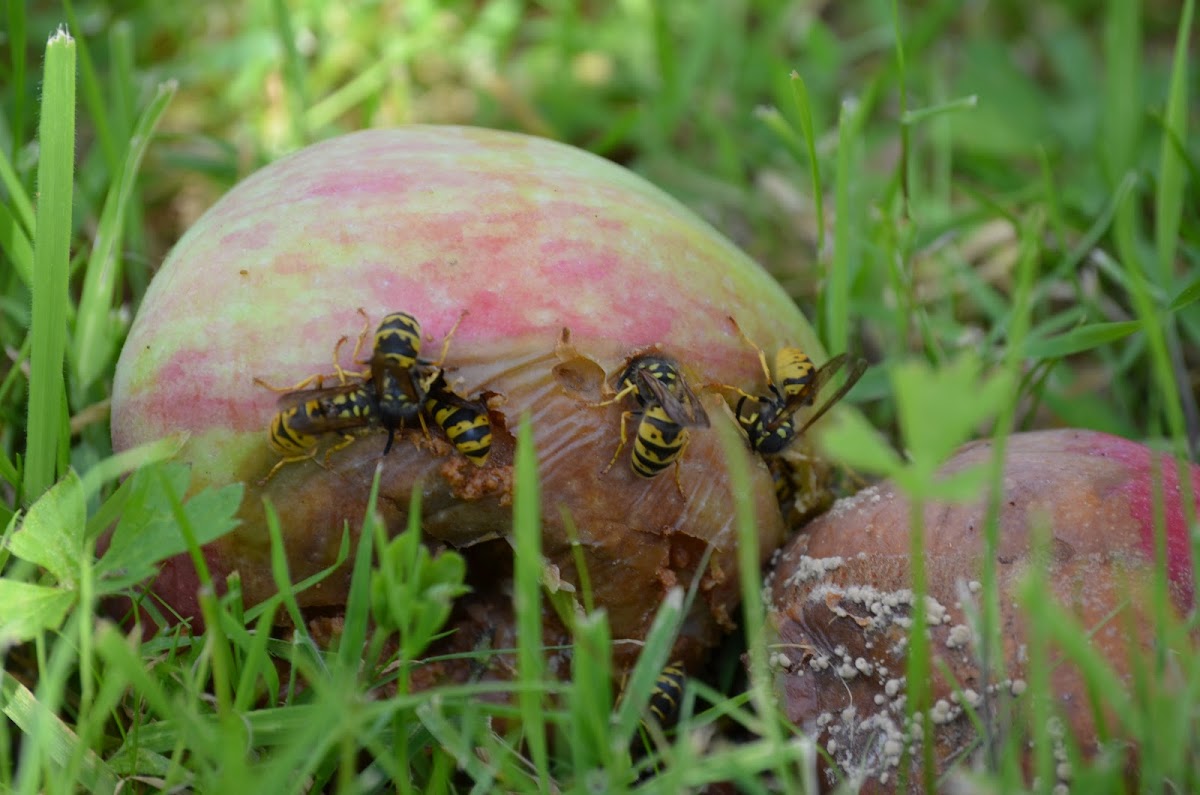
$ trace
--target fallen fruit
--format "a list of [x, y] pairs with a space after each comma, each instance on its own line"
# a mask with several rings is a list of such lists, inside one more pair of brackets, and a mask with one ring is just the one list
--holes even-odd
[[[649, 353], [675, 362], [713, 424], [738, 425], [723, 396], [706, 385], [724, 382], [762, 391], [760, 365], [726, 316], [768, 351], [791, 344], [825, 360], [815, 336], [789, 297], [760, 267], [676, 202], [632, 173], [572, 147], [522, 135], [470, 128], [415, 126], [353, 134], [311, 146], [263, 169], [232, 189], [180, 240], [148, 289], [117, 366], [112, 411], [113, 446], [119, 451], [181, 430], [191, 432], [182, 457], [193, 466], [193, 488], [242, 480], [248, 484], [239, 529], [204, 550], [218, 583], [236, 569], [249, 603], [274, 593], [262, 499], [269, 498], [280, 514], [292, 578], [298, 581], [332, 564], [345, 526], [358, 530], [376, 464], [382, 464], [380, 511], [392, 531], [403, 529], [411, 490], [420, 485], [425, 537], [458, 548], [476, 547], [472, 560], [510, 558], [513, 439], [520, 417], [529, 416], [540, 464], [545, 562], [568, 589], [580, 587], [567, 518], [576, 529], [596, 605], [606, 607], [620, 659], [631, 660], [665, 592], [699, 580], [699, 596], [683, 628], [676, 656], [692, 661], [733, 625], [737, 595], [733, 498], [716, 431], [696, 426], [674, 472], [641, 478], [632, 467], [635, 432], [609, 472], [623, 413], [639, 411], [631, 395], [605, 406], [630, 358]], [[280, 457], [266, 442], [278, 395], [255, 382], [288, 385], [331, 369], [331, 352], [340, 338], [354, 339], [362, 327], [361, 308], [374, 326], [388, 313], [404, 311], [420, 321], [427, 350], [436, 350], [458, 322], [444, 361], [446, 382], [460, 395], [483, 395], [491, 424], [486, 462], [469, 461], [436, 421], [403, 430], [385, 457], [385, 430], [367, 420], [349, 424], [350, 444], [330, 452], [333, 439], [319, 438], [320, 452], [287, 464], [261, 483]], [[764, 555], [781, 543], [785, 531], [767, 466], [746, 448]], [[196, 578], [190, 561], [182, 557], [166, 564], [153, 590], [184, 617], [197, 617]], [[302, 606], [344, 605], [349, 567], [300, 595]], [[795, 479], [811, 485], [806, 502], [826, 498], [822, 464], [804, 456], [799, 442]], [[337, 364], [350, 374], [362, 371], [343, 344]]]
[[[1156, 479], [1161, 477], [1169, 596], [1178, 618], [1193, 608], [1193, 573], [1184, 502], [1173, 459], [1154, 454], [1144, 445], [1094, 431], [1054, 430], [1013, 435], [1007, 444], [996, 563], [999, 598], [1002, 671], [982, 665], [977, 620], [980, 608], [985, 504], [927, 504], [924, 511], [927, 625], [933, 675], [931, 709], [934, 755], [939, 776], [958, 764], [968, 769], [975, 757], [1013, 731], [1029, 731], [1028, 724], [1004, 725], [1010, 707], [1027, 716], [1022, 698], [1028, 680], [1029, 611], [1040, 605], [1021, 605], [1020, 582], [1033, 566], [1044, 566], [1050, 595], [1090, 633], [1090, 642], [1130, 690], [1139, 665], [1143, 675], [1164, 639], [1156, 635], [1150, 592], [1154, 561], [1154, 514]], [[847, 776], [868, 792], [895, 792], [903, 759], [912, 763], [906, 772], [911, 791], [921, 791], [921, 732], [906, 718], [906, 661], [913, 603], [910, 575], [910, 501], [890, 483], [883, 483], [837, 503], [782, 550], [770, 580], [771, 660], [775, 668], [777, 690], [788, 718], [825, 748], [835, 765], [825, 767], [825, 786]], [[1095, 717], [1104, 713], [1104, 695], [1090, 692], [1082, 672], [1051, 639], [1049, 681], [1063, 747], [1076, 742], [1086, 758], [1099, 753], [1104, 741]], [[978, 441], [963, 448], [941, 469], [944, 476], [990, 460], [991, 443]], [[1126, 758], [1125, 740], [1118, 735], [1106, 741], [1119, 760]], [[1190, 466], [1191, 490], [1200, 493], [1200, 467]], [[1070, 783], [1070, 764], [1057, 765], [1058, 783]], [[1035, 528], [1049, 529], [1045, 547], [1035, 545]], [[971, 713], [983, 722], [986, 737], [978, 732]]]

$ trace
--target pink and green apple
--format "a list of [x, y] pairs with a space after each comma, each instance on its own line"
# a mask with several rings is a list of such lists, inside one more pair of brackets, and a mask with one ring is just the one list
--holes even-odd
[[[463, 549], [491, 543], [502, 556], [510, 533], [513, 436], [523, 415], [532, 425], [541, 481], [545, 554], [566, 583], [579, 583], [564, 516], [575, 526], [597, 605], [607, 607], [615, 638], [641, 638], [668, 587], [700, 581], [699, 597], [684, 629], [683, 654], [697, 655], [732, 625], [737, 598], [733, 496], [716, 428], [694, 428], [678, 470], [645, 480], [631, 471], [632, 436], [611, 471], [603, 472], [617, 448], [622, 413], [635, 407], [631, 399], [597, 408], [630, 356], [651, 348], [677, 360], [715, 425], [736, 423], [717, 384], [734, 384], [754, 393], [765, 389], [756, 354], [735, 331], [730, 316], [769, 354], [782, 345], [799, 345], [821, 362], [819, 342], [793, 302], [763, 269], [675, 200], [618, 165], [569, 146], [518, 134], [459, 127], [417, 126], [352, 134], [308, 147], [261, 170], [231, 190], [180, 240], [157, 274], [135, 319], [116, 372], [112, 418], [114, 447], [119, 450], [184, 430], [191, 434], [181, 457], [191, 463], [195, 487], [246, 482], [240, 528], [205, 551], [218, 578], [238, 570], [249, 601], [273, 593], [262, 499], [268, 497], [281, 516], [293, 578], [307, 577], [333, 562], [345, 524], [358, 528], [376, 465], [382, 466], [381, 510], [390, 527], [402, 530], [413, 485], [423, 489], [423, 533], [432, 540]], [[258, 483], [280, 457], [268, 445], [267, 430], [279, 396], [254, 380], [287, 385], [332, 368], [331, 354], [339, 338], [355, 339], [364, 325], [361, 309], [374, 325], [386, 312], [408, 311], [424, 326], [426, 353], [434, 354], [459, 318], [445, 362], [448, 378], [462, 394], [492, 393], [493, 452], [484, 468], [469, 463], [437, 433], [408, 432], [385, 458], [383, 432], [369, 433], [329, 457], [286, 465], [263, 486]], [[783, 540], [785, 529], [766, 466], [740, 448], [750, 466], [761, 548], [766, 556]], [[182, 558], [166, 566], [154, 589], [186, 617], [196, 615], [196, 579], [190, 563]], [[337, 606], [347, 597], [348, 570], [300, 596], [304, 605]], [[348, 343], [341, 348], [341, 366], [354, 368]]]

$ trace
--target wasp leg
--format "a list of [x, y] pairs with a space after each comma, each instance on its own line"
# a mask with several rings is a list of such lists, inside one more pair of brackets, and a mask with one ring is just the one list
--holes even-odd
[[[369, 361], [362, 361], [358, 360], [363, 344], [370, 331], [370, 320], [364, 309], [360, 307], [356, 312], [364, 319], [364, 326], [357, 338], [351, 357], [354, 364], [363, 365], [369, 365]], [[341, 384], [346, 383], [347, 373], [339, 364], [341, 346], [347, 341], [348, 337], [342, 336], [335, 346], [333, 354], [333, 362], [335, 370]], [[365, 379], [370, 371], [367, 369], [362, 371], [354, 373], [354, 377]]]
[[[356, 312], [363, 317], [364, 323], [364, 327], [357, 339], [352, 355], [352, 360], [354, 364], [368, 366], [357, 376], [361, 378], [365, 378], [369, 372], [370, 360], [359, 360], [358, 358], [363, 344], [370, 332], [370, 321], [369, 317], [363, 308], [359, 307]], [[338, 358], [335, 350], [335, 367]]]
[[342, 434], [342, 440], [328, 449], [325, 454], [324, 459], [324, 466], [328, 467], [331, 455], [351, 445], [358, 438], [350, 434]]
[[318, 389], [323, 386], [325, 379], [331, 377], [326, 374], [318, 373], [308, 377], [293, 385], [289, 386], [276, 386], [269, 383], [263, 379], [256, 377], [252, 381], [258, 385], [275, 392], [285, 393], [303, 390], [315, 382]]
[[612, 458], [607, 465], [600, 474], [606, 474], [614, 465], [627, 442], [626, 425], [628, 418], [638, 413], [634, 411], [626, 411], [621, 414], [620, 429], [620, 442]]
[[606, 400], [597, 403], [585, 404], [589, 407], [603, 407], [618, 402], [627, 395], [635, 391], [637, 388], [635, 384], [631, 384], [619, 391], [612, 397]]
[[685, 437], [674, 462], [674, 479], [677, 490], [681, 498], [685, 498], [686, 496], [682, 486], [680, 474], [682, 458], [689, 444], [691, 439], [690, 435]]
[[740, 337], [751, 347], [757, 352], [758, 358], [765, 377], [768, 384], [772, 383], [771, 375], [766, 358], [765, 353], [753, 340], [749, 338], [737, 323], [735, 319], [730, 316], [729, 320], [737, 331]]
[[313, 459], [317, 453], [317, 449], [314, 445], [305, 455], [289, 456], [281, 458], [272, 468], [265, 477], [258, 481], [259, 486], [265, 485], [285, 464], [300, 462]]
[[735, 385], [716, 382], [712, 382], [704, 384], [700, 388], [701, 391], [731, 391], [737, 393], [740, 397], [752, 399], [756, 399], [756, 397], [746, 392]]
[[452, 337], [465, 316], [469, 313], [464, 309], [444, 338], [438, 361], [432, 363], [434, 367], [440, 368], [443, 363], [448, 352], [449, 345]]
[[[390, 427], [386, 429], [388, 432], [388, 438], [382, 455], [386, 456], [390, 451], [393, 445], [397, 428]], [[421, 426], [422, 432], [426, 440], [431, 441], [432, 438], [425, 420], [424, 413], [418, 414], [418, 420]], [[413, 439], [414, 447], [419, 448], [416, 440]]]
[[[348, 341], [348, 336], [342, 336], [338, 341], [333, 350], [333, 363], [339, 383], [343, 385], [347, 383], [349, 377], [365, 380], [370, 376], [371, 370], [368, 368], [361, 371], [348, 371], [341, 367], [339, 361], [341, 348]], [[362, 342], [362, 336], [360, 335], [355, 346], [355, 353], [351, 356], [356, 364], [363, 364], [356, 359], [356, 357]]]

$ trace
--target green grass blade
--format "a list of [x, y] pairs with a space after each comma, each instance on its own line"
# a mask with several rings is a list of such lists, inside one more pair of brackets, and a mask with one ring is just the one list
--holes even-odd
[[[15, 149], [25, 138], [26, 94], [25, 90], [27, 47], [27, 0], [9, 0], [7, 7], [8, 28], [6, 34], [6, 40], [11, 58], [11, 84], [15, 89], [12, 93], [11, 134]], [[0, 161], [4, 155], [0, 152]]]
[[32, 279], [34, 257], [33, 247], [26, 232], [22, 229], [19, 221], [6, 204], [0, 204], [0, 251], [8, 258], [21, 281], [27, 286], [32, 286]]
[[276, 26], [276, 32], [284, 53], [284, 67], [294, 140], [299, 145], [307, 144], [311, 139], [306, 119], [306, 113], [310, 105], [305, 79], [305, 71], [296, 44], [296, 36], [289, 9], [285, 0], [273, 0], [272, 9]]
[[79, 749], [79, 739], [70, 726], [54, 714], [28, 689], [15, 679], [0, 672], [0, 711], [20, 729], [27, 732], [40, 724], [48, 747], [42, 749], [51, 759], [64, 764], [75, 754], [81, 755], [80, 774], [78, 784], [85, 792], [116, 792], [119, 777], [93, 752]]
[[4, 152], [0, 149], [0, 182], [7, 194], [9, 202], [12, 206], [12, 214], [20, 223], [22, 232], [30, 236], [35, 228], [35, 215], [32, 203], [14, 168], [13, 164]]
[[54, 482], [59, 445], [67, 430], [64, 423], [65, 403], [63, 362], [65, 353], [69, 302], [68, 284], [72, 215], [72, 185], [74, 169], [75, 97], [75, 41], [62, 29], [51, 36], [47, 45], [41, 109], [40, 136], [41, 157], [38, 170], [37, 234], [34, 242], [35, 266], [32, 300], [32, 336], [28, 437], [24, 490], [25, 499], [34, 499]]
[[797, 72], [793, 71], [791, 75], [791, 84], [796, 104], [801, 131], [808, 157], [811, 176], [811, 188], [817, 222], [817, 249], [818, 254], [824, 250], [825, 242], [824, 204], [819, 163], [816, 151], [816, 129], [812, 118], [811, 103], [808, 89], [803, 79]]
[[905, 111], [901, 115], [901, 123], [907, 127], [911, 127], [944, 114], [976, 109], [978, 105], [978, 95], [969, 95], [924, 107]]
[[859, 177], [861, 164], [860, 139], [864, 106], [857, 99], [843, 101], [838, 126], [838, 149], [835, 182], [834, 252], [826, 276], [826, 288], [822, 296], [824, 303], [824, 338], [831, 354], [846, 351], [849, 343], [849, 311], [852, 271], [857, 270], [861, 251], [857, 230], [862, 228], [864, 216], [860, 209], [855, 207], [861, 186]]
[[1200, 299], [1200, 278], [1195, 278], [1188, 285], [1179, 291], [1168, 307], [1168, 311], [1172, 312], [1176, 312], [1190, 305]]
[[[751, 697], [761, 722], [759, 732], [773, 749], [782, 753], [785, 743], [780, 721], [776, 719], [778, 708], [773, 675], [769, 668], [766, 635], [766, 608], [761, 574], [763, 557], [758, 535], [758, 519], [756, 515], [748, 460], [744, 452], [744, 441], [731, 423], [719, 423], [717, 427], [734, 501], [734, 513], [738, 536], [737, 562], [742, 601], [741, 613], [747, 647], [749, 682]], [[791, 766], [781, 766], [777, 771], [783, 791], [792, 792], [798, 791]]]
[[[100, 144], [100, 149], [109, 173], [116, 173], [118, 168], [119, 147], [116, 142], [110, 115], [113, 109], [105, 99], [99, 78], [86, 41], [83, 37], [77, 39], [79, 75], [83, 100], [87, 108], [90, 126]], [[71, 0], [64, 0], [63, 7], [70, 30], [79, 32], [87, 30], [80, 22], [75, 12]]]
[[1059, 335], [1029, 342], [1025, 351], [1026, 355], [1036, 359], [1059, 358], [1098, 348], [1108, 343], [1124, 338], [1141, 328], [1141, 323], [1137, 321], [1113, 321], [1083, 325]]
[[[1160, 286], [1167, 287], [1171, 283], [1183, 210], [1183, 196], [1187, 173], [1183, 158], [1173, 145], [1167, 134], [1162, 139], [1157, 187], [1155, 221], [1155, 240], [1158, 259]], [[1177, 39], [1164, 124], [1165, 128], [1180, 141], [1186, 141], [1188, 116], [1193, 104], [1188, 95], [1188, 55], [1194, 5], [1193, 0], [1186, 0], [1177, 33]]]
[[576, 653], [572, 657], [572, 681], [569, 693], [571, 720], [568, 729], [573, 767], [579, 772], [607, 766], [612, 750], [607, 741], [611, 733], [609, 722], [613, 704], [611, 660], [612, 648], [606, 615], [602, 612], [583, 615], [575, 624]]
[[545, 678], [543, 655], [541, 587], [543, 570], [541, 546], [540, 493], [535, 450], [529, 416], [523, 414], [518, 431], [515, 458], [515, 480], [513, 502], [513, 531], [515, 538], [514, 606], [518, 633], [518, 674], [522, 687], [519, 696], [519, 706], [522, 718], [522, 730], [543, 789], [548, 787], [549, 766], [542, 684]]
[[642, 711], [648, 701], [658, 676], [669, 662], [671, 650], [676, 637], [683, 612], [683, 592], [673, 588], [662, 601], [647, 634], [646, 644], [633, 668], [628, 674], [617, 710], [614, 716], [615, 734], [619, 743], [626, 745], [635, 737]]
[[1142, 108], [1138, 104], [1142, 94], [1140, 88], [1143, 58], [1141, 28], [1141, 3], [1130, 0], [1108, 0], [1104, 23], [1104, 60], [1105, 68], [1101, 148], [1102, 159], [1109, 182], [1115, 185], [1123, 174], [1131, 168], [1143, 118]]
[[116, 181], [110, 186], [85, 275], [79, 306], [74, 339], [74, 360], [75, 388], [81, 392], [104, 373], [111, 370], [111, 361], [117, 352], [115, 331], [110, 320], [115, 291], [120, 279], [120, 254], [127, 214], [134, 191], [138, 171], [155, 130], [176, 90], [176, 84], [172, 81], [160, 85], [154, 97], [139, 119], [133, 131]]
[[188, 433], [184, 432], [164, 437], [155, 441], [115, 454], [88, 469], [81, 478], [85, 498], [89, 499], [99, 493], [102, 485], [132, 471], [173, 457], [181, 450], [188, 437]]

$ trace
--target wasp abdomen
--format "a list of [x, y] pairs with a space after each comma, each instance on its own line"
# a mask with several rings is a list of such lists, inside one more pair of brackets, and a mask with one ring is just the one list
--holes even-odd
[[417, 363], [421, 347], [421, 326], [414, 316], [405, 312], [395, 312], [384, 317], [375, 333], [372, 361], [372, 370], [378, 378], [378, 369], [382, 366], [406, 371]]
[[661, 406], [653, 405], [646, 408], [637, 428], [632, 460], [632, 467], [636, 474], [647, 478], [654, 477], [677, 460], [687, 440], [687, 432], [685, 428], [671, 420]]

